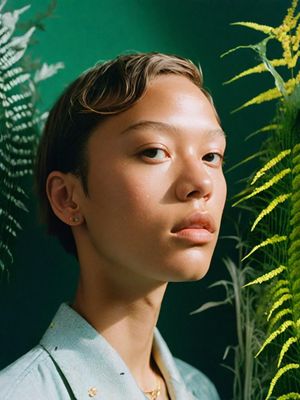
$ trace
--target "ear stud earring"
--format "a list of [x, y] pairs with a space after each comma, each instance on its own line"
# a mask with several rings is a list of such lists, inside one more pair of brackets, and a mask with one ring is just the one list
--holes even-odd
[[78, 216], [72, 216], [74, 217], [70, 217], [70, 221], [74, 223], [80, 222], [80, 217]]

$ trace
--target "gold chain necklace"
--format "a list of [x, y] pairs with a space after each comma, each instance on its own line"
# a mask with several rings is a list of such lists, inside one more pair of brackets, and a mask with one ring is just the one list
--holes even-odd
[[146, 396], [147, 396], [149, 400], [157, 400], [159, 395], [160, 395], [161, 391], [160, 381], [158, 379], [158, 384], [156, 388], [154, 390], [148, 391], [143, 391]]

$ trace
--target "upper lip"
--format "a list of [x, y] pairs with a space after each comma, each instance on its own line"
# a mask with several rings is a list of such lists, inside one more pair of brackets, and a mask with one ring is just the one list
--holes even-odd
[[203, 212], [197, 211], [198, 212], [194, 212], [185, 218], [180, 222], [174, 226], [174, 228], [170, 232], [175, 233], [183, 229], [205, 229], [212, 233], [216, 232], [216, 227], [213, 218], [207, 212]]

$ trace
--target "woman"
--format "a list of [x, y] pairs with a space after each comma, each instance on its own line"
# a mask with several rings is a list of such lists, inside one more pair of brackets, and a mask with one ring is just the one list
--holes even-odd
[[201, 72], [188, 59], [156, 53], [141, 53], [121, 56], [90, 69], [69, 86], [51, 110], [38, 151], [36, 167], [36, 183], [42, 213], [50, 234], [56, 235], [66, 250], [74, 254], [80, 264], [80, 276], [75, 299], [71, 302], [62, 304], [40, 343], [32, 350], [3, 371], [0, 378], [0, 399], [121, 399], [184, 400], [189, 399], [214, 400], [219, 398], [214, 386], [202, 373], [186, 363], [173, 357], [156, 327], [161, 304], [168, 282], [192, 281], [201, 279], [207, 272], [216, 243], [226, 196], [226, 185], [222, 170], [222, 164], [225, 148], [225, 136], [211, 98], [203, 88]]

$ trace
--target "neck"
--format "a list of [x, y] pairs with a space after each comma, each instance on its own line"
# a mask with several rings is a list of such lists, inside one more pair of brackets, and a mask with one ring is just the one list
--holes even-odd
[[101, 272], [101, 268], [95, 272], [96, 267], [92, 268], [93, 273], [87, 273], [88, 267], [81, 267], [82, 272], [74, 301], [73, 308], [87, 320], [110, 344], [120, 355], [143, 391], [153, 390], [156, 385], [158, 372], [151, 361], [151, 354], [154, 328], [157, 322], [163, 297], [167, 284], [162, 282], [150, 285], [138, 284], [138, 280], [133, 277], [126, 282], [116, 281]]

